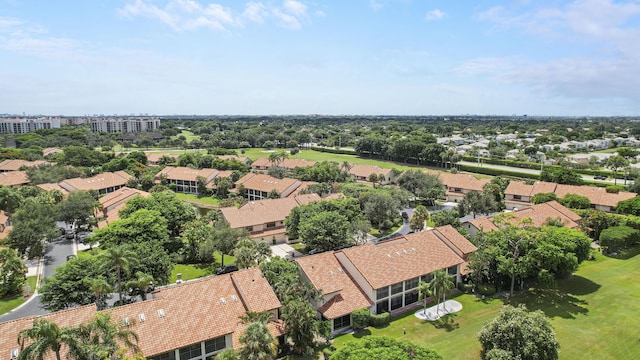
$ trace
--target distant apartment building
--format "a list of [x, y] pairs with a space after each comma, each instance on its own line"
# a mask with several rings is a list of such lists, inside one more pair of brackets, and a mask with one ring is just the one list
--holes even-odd
[[44, 117], [39, 117], [35, 118], [4, 118], [0, 119], [0, 133], [22, 134], [41, 129], [60, 128], [61, 122], [60, 118]]
[[146, 132], [150, 132], [158, 129], [160, 125], [160, 119], [156, 117], [126, 117], [128, 118], [117, 117], [111, 118], [102, 117], [98, 118], [93, 118], [89, 119], [89, 123], [93, 132], [123, 133]]

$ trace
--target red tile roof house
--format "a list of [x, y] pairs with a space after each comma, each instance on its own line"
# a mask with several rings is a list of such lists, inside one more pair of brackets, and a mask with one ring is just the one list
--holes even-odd
[[592, 186], [586, 186], [566, 185], [547, 182], [536, 182], [531, 185], [516, 181], [511, 181], [505, 191], [505, 205], [507, 209], [511, 209], [518, 208], [529, 205], [533, 196], [540, 193], [555, 193], [559, 199], [569, 194], [574, 194], [586, 197], [590, 200], [593, 208], [608, 212], [614, 212], [618, 202], [632, 198], [637, 195], [631, 192], [607, 193], [606, 189]]
[[[545, 225], [546, 221], [558, 219], [565, 226], [571, 228], [579, 228], [578, 221], [582, 218], [556, 201], [549, 201], [551, 202], [533, 205], [512, 211], [513, 218], [506, 218], [507, 222], [515, 225], [520, 223], [524, 219], [530, 219], [531, 223], [528, 225], [538, 228]], [[462, 224], [462, 227], [468, 231], [472, 235], [476, 235], [479, 231], [488, 232], [500, 229], [492, 220], [492, 217], [486, 217], [484, 218], [478, 218], [467, 221]]]
[[[140, 337], [138, 345], [143, 356], [149, 360], [208, 359], [224, 349], [240, 347], [239, 338], [245, 328], [238, 318], [250, 311], [256, 312], [267, 311], [273, 312], [274, 320], [268, 323], [268, 327], [273, 336], [280, 337], [285, 333], [281, 322], [275, 319], [281, 304], [258, 268], [254, 268], [223, 275], [208, 277], [158, 289], [152, 295], [152, 299], [103, 311], [111, 315], [112, 320], [125, 324]], [[16, 339], [20, 331], [31, 327], [35, 317], [27, 317], [16, 320], [0, 323], [0, 352], [8, 358], [15, 351], [21, 351]], [[87, 305], [44, 315], [43, 317], [63, 327], [75, 326], [90, 321], [96, 313], [95, 305]], [[54, 355], [51, 351], [45, 359], [53, 359]], [[63, 348], [61, 357], [65, 357], [67, 349]]]
[[356, 181], [369, 182], [369, 178], [371, 174], [375, 174], [378, 176], [382, 175], [385, 179], [383, 181], [379, 181], [380, 184], [384, 185], [388, 184], [392, 182], [394, 178], [393, 173], [393, 169], [382, 168], [378, 166], [374, 165], [368, 165], [354, 164], [349, 168], [349, 173]]
[[246, 196], [249, 201], [260, 200], [268, 198], [269, 194], [274, 190], [283, 198], [287, 197], [302, 185], [302, 182], [296, 179], [287, 178], [279, 179], [268, 175], [252, 173], [248, 173], [237, 181], [235, 182], [236, 187], [242, 185], [246, 190]]
[[132, 176], [123, 171], [118, 171], [114, 172], [109, 172], [103, 173], [87, 178], [76, 178], [64, 180], [58, 184], [67, 191], [82, 190], [88, 191], [91, 190], [95, 190], [101, 195], [110, 193], [125, 186], [128, 180], [132, 178]]
[[[281, 161], [276, 163], [277, 166], [285, 169], [289, 171], [297, 167], [308, 167], [313, 166], [317, 163], [314, 161], [308, 161], [304, 159], [299, 159], [295, 158], [293, 159], [285, 159]], [[269, 159], [265, 158], [257, 158], [251, 165], [252, 172], [253, 171], [267, 172], [274, 164]]]
[[12, 230], [12, 226], [10, 224], [9, 219], [5, 211], [1, 210], [0, 211], [0, 240], [5, 239], [8, 235], [8, 233]]
[[236, 229], [245, 229], [249, 232], [252, 239], [263, 241], [274, 244], [286, 242], [288, 239], [284, 222], [286, 218], [290, 214], [292, 209], [300, 205], [305, 205], [314, 201], [320, 201], [324, 199], [315, 194], [308, 194], [292, 197], [277, 199], [267, 199], [248, 202], [239, 208], [233, 207], [229, 207], [221, 208], [220, 210], [224, 219], [228, 222], [230, 227]]
[[147, 158], [147, 165], [150, 166], [157, 166], [161, 158], [165, 157], [165, 156], [170, 158], [177, 159], [176, 155], [160, 153], [155, 153], [145, 152], [145, 154]]
[[233, 155], [216, 155], [217, 158], [219, 158], [223, 160], [233, 160], [247, 164], [247, 165], [251, 163], [251, 161], [248, 157]]
[[103, 196], [99, 200], [101, 209], [96, 209], [94, 214], [97, 219], [99, 219], [98, 224], [98, 228], [103, 228], [112, 222], [119, 219], [119, 211], [125, 206], [127, 201], [137, 196], [148, 197], [151, 195], [147, 192], [127, 187], [124, 187]]
[[0, 172], [17, 171], [24, 167], [36, 167], [43, 164], [50, 164], [49, 162], [41, 160], [31, 161], [15, 159], [8, 159], [0, 162]]
[[447, 201], [453, 202], [457, 202], [463, 199], [464, 195], [471, 191], [483, 191], [485, 185], [490, 182], [490, 178], [477, 179], [475, 176], [467, 174], [454, 174], [450, 173], [426, 171], [427, 174], [436, 176], [446, 187], [446, 193]]
[[30, 181], [25, 171], [10, 171], [6, 172], [0, 172], [0, 186], [8, 186], [17, 187], [25, 185], [29, 185]]
[[196, 169], [185, 167], [178, 167], [168, 166], [155, 175], [158, 181], [163, 175], [166, 178], [169, 184], [175, 184], [175, 191], [178, 192], [193, 194], [199, 194], [198, 190], [197, 181], [198, 177], [201, 177], [205, 179], [205, 186], [211, 182], [218, 175], [219, 171], [215, 169], [210, 169], [206, 168], [202, 169]]
[[322, 291], [323, 297], [320, 304], [315, 304], [316, 308], [325, 319], [333, 320], [333, 332], [349, 327], [351, 323], [350, 315], [354, 310], [365, 307], [377, 314], [388, 312], [396, 314], [419, 306], [417, 288], [420, 281], [430, 282], [432, 272], [444, 268], [459, 281], [466, 270], [467, 256], [478, 249], [451, 226], [445, 226], [411, 234], [382, 242], [349, 248], [343, 250], [318, 254], [296, 259], [303, 272], [303, 278], [307, 280], [317, 289]]

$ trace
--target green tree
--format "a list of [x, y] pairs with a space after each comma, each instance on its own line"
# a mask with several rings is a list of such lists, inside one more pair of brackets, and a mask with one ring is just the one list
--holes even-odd
[[627, 200], [620, 201], [616, 207], [616, 213], [621, 214], [640, 216], [640, 195], [635, 197]]
[[516, 308], [506, 305], [495, 319], [485, 324], [478, 334], [478, 338], [482, 346], [483, 358], [488, 359], [496, 359], [489, 353], [497, 349], [509, 355], [508, 359], [518, 359], [527, 360], [544, 359], [551, 360], [558, 359], [558, 350], [560, 346], [551, 325], [541, 310], [529, 311], [522, 305]]
[[591, 202], [587, 197], [575, 194], [568, 194], [559, 200], [559, 201], [563, 206], [574, 209], [589, 209], [591, 206]]
[[13, 213], [22, 205], [23, 199], [22, 195], [12, 187], [6, 186], [0, 186], [0, 210], [4, 211], [9, 219], [10, 219]]
[[[41, 360], [51, 352], [55, 354], [56, 360], [61, 360], [61, 355], [60, 350], [64, 344], [73, 348], [77, 348], [76, 337], [74, 333], [65, 329], [58, 327], [58, 325], [44, 318], [36, 318], [33, 322], [32, 327], [19, 332], [18, 338], [18, 342], [21, 346], [21, 350], [18, 355], [18, 360]], [[28, 341], [29, 344], [25, 346]]]
[[551, 192], [552, 193], [539, 193], [535, 195], [531, 198], [531, 203], [534, 204], [539, 204], [557, 200], [557, 197], [555, 193]]
[[282, 317], [287, 335], [293, 344], [293, 351], [298, 354], [304, 354], [315, 346], [315, 337], [322, 336], [328, 339], [330, 331], [327, 324], [317, 318], [316, 313], [312, 306], [309, 302], [298, 299], [290, 301], [283, 306]]
[[410, 221], [410, 228], [414, 231], [422, 231], [425, 226], [425, 222], [428, 222], [430, 219], [430, 214], [427, 208], [422, 205], [420, 205], [415, 208]]
[[475, 218], [477, 214], [488, 214], [499, 210], [499, 205], [497, 204], [492, 196], [487, 196], [485, 193], [473, 190], [465, 194], [458, 206], [458, 209], [460, 217], [466, 216], [467, 214], [472, 213], [474, 218]]
[[556, 166], [549, 166], [551, 167], [546, 167], [541, 171], [540, 178], [541, 181], [554, 182], [560, 184], [577, 185], [581, 185], [583, 181], [582, 180], [581, 176], [572, 169]]
[[248, 237], [247, 231], [243, 229], [233, 229], [229, 227], [229, 224], [224, 221], [218, 221], [213, 228], [212, 240], [213, 247], [220, 252], [222, 261], [222, 266], [224, 266], [224, 255], [228, 255], [232, 254], [238, 242], [242, 239]]
[[154, 279], [153, 276], [146, 274], [142, 272], [136, 272], [134, 279], [127, 282], [125, 288], [129, 289], [134, 294], [140, 295], [144, 302], [147, 298], [147, 294], [149, 289], [153, 284]]
[[376, 224], [379, 230], [385, 228], [385, 223], [391, 223], [396, 218], [401, 206], [399, 202], [388, 193], [379, 191], [371, 193], [365, 203], [363, 211], [366, 216], [372, 224]]
[[119, 304], [123, 305], [123, 294], [122, 277], [123, 273], [127, 273], [132, 265], [137, 262], [137, 255], [124, 245], [110, 246], [105, 252], [99, 254], [99, 259], [103, 262], [103, 266], [114, 269], [116, 274], [117, 282], [117, 286], [119, 297]]
[[237, 351], [233, 349], [226, 349], [221, 352], [217, 354], [216, 355], [215, 359], [218, 360], [241, 360], [238, 356]]
[[417, 170], [407, 170], [396, 181], [400, 187], [412, 193], [415, 198], [421, 198], [426, 200], [430, 203], [433, 204], [435, 200], [444, 196], [445, 194], [445, 187], [439, 179], [434, 175], [425, 173], [425, 172]]
[[98, 203], [88, 191], [71, 191], [65, 200], [57, 204], [57, 208], [58, 220], [70, 223], [74, 229], [85, 226], [90, 224], [94, 214], [94, 210], [99, 203]]
[[371, 230], [371, 225], [369, 221], [365, 219], [358, 219], [351, 222], [350, 230], [354, 237], [354, 241], [356, 245], [363, 245], [367, 243], [369, 234]]
[[[94, 256], [75, 258], [56, 268], [54, 275], [44, 279], [43, 284], [39, 290], [41, 297], [41, 301], [45, 309], [52, 311], [58, 311], [76, 306], [89, 304], [96, 302], [95, 289], [92, 285], [90, 279], [95, 279], [103, 277], [107, 274], [99, 265], [99, 264]], [[105, 290], [101, 290], [101, 294], [105, 294]]]
[[55, 213], [54, 206], [48, 203], [42, 202], [37, 198], [30, 198], [16, 211], [13, 220], [13, 230], [9, 232], [6, 244], [10, 247], [18, 251], [19, 254], [31, 258], [43, 255], [45, 247], [45, 241], [53, 239], [59, 234], [54, 215]]
[[201, 251], [207, 244], [212, 242], [213, 234], [213, 226], [210, 222], [201, 219], [185, 223], [184, 230], [181, 235], [185, 257], [185, 261], [190, 262], [210, 262], [213, 258], [213, 251], [209, 251], [207, 252]]
[[7, 294], [17, 293], [22, 291], [22, 288], [26, 282], [27, 267], [26, 267], [16, 251], [12, 249], [0, 249], [0, 298], [4, 297]]
[[[90, 322], [70, 330], [77, 336], [77, 340], [80, 344], [81, 354], [84, 355], [75, 357], [79, 359], [85, 358], [90, 359], [121, 359], [122, 350], [126, 349], [135, 353], [139, 351], [138, 343], [139, 339], [137, 334], [128, 328], [123, 324], [114, 322], [111, 318], [109, 313], [98, 313]], [[120, 346], [123, 344], [124, 348]]]
[[125, 218], [137, 211], [141, 209], [154, 210], [159, 212], [164, 219], [171, 236], [175, 237], [179, 236], [185, 224], [196, 219], [196, 214], [193, 206], [178, 199], [175, 193], [171, 191], [165, 191], [161, 192], [154, 192], [150, 197], [146, 197], [137, 196], [127, 202], [125, 208], [121, 210], [119, 214], [121, 218]]
[[624, 168], [629, 165], [629, 161], [622, 156], [618, 155], [617, 155], [610, 157], [607, 161], [606, 167], [614, 172], [614, 185], [617, 184], [617, 174], [620, 169]]
[[332, 354], [328, 360], [367, 360], [371, 359], [382, 360], [441, 360], [442, 358], [439, 354], [432, 350], [425, 347], [419, 346], [407, 341], [402, 341], [388, 337], [374, 336], [368, 336], [356, 341], [347, 343]]
[[140, 243], [157, 242], [170, 249], [169, 240], [169, 232], [167, 228], [167, 220], [163, 217], [161, 213], [155, 210], [140, 209], [119, 220], [114, 221], [104, 228], [95, 231], [92, 237], [104, 247], [108, 247], [120, 245], [131, 245]]
[[439, 312], [440, 299], [442, 299], [442, 303], [446, 302], [446, 294], [455, 288], [455, 284], [454, 277], [448, 274], [446, 270], [440, 269], [433, 272], [433, 277], [428, 284], [429, 289], [430, 293], [436, 297], [437, 305], [436, 309], [436, 313], [440, 313]]
[[431, 293], [431, 287], [429, 283], [422, 281], [419, 282], [418, 291], [418, 301], [423, 301], [424, 303], [423, 314], [426, 314], [427, 302], [428, 298], [433, 295], [436, 295]]
[[234, 251], [234, 255], [236, 259], [236, 265], [240, 268], [247, 268], [258, 265], [270, 257], [272, 254], [270, 246], [266, 243], [262, 241], [255, 241], [249, 238], [244, 238], [238, 242]]
[[244, 333], [240, 336], [239, 341], [242, 346], [238, 352], [240, 358], [248, 360], [270, 360], [276, 358], [276, 339], [270, 332], [268, 328], [264, 322], [257, 321], [252, 323], [247, 326]]
[[321, 250], [323, 251], [336, 249], [343, 245], [349, 245], [354, 241], [350, 229], [350, 225], [347, 217], [335, 211], [317, 213], [300, 224], [299, 229], [300, 238], [308, 248]]
[[106, 298], [112, 290], [112, 288], [108, 282], [104, 277], [100, 276], [95, 278], [85, 278], [85, 282], [88, 287], [94, 292], [96, 308], [98, 311], [106, 308]]

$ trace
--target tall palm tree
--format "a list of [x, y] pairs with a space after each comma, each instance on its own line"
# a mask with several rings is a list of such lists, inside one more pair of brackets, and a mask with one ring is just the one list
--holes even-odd
[[79, 326], [75, 331], [81, 343], [84, 347], [85, 353], [92, 358], [105, 359], [110, 359], [120, 351], [120, 344], [123, 344], [125, 348], [134, 352], [140, 351], [137, 344], [139, 339], [136, 333], [130, 330], [123, 325], [112, 321], [110, 315], [106, 313], [98, 313], [89, 324]]
[[125, 284], [125, 288], [132, 289], [140, 295], [144, 302], [147, 298], [147, 293], [149, 288], [153, 283], [153, 276], [146, 274], [142, 272], [136, 272], [136, 278], [130, 281]]
[[99, 255], [99, 257], [103, 262], [104, 266], [115, 269], [117, 278], [119, 298], [119, 304], [122, 305], [123, 290], [122, 283], [122, 272], [128, 273], [130, 266], [137, 263], [137, 258], [134, 252], [122, 245], [118, 245], [109, 248], [104, 252]]
[[[63, 344], [67, 345], [71, 348], [76, 348], [76, 339], [73, 333], [62, 328], [58, 327], [58, 325], [44, 318], [36, 318], [33, 322], [32, 327], [21, 331], [18, 336], [18, 343], [22, 346], [18, 356], [18, 360], [41, 360], [50, 352], [54, 352], [57, 360], [61, 360], [60, 350]], [[25, 342], [32, 342], [25, 347]]]
[[429, 284], [423, 281], [420, 281], [418, 288], [419, 297], [418, 298], [419, 301], [424, 301], [423, 315], [424, 314], [426, 314], [427, 303], [427, 299], [432, 295]]
[[239, 356], [241, 359], [252, 360], [268, 360], [275, 359], [276, 355], [276, 339], [270, 332], [265, 323], [258, 321], [257, 322], [253, 322], [247, 326], [244, 333], [240, 337], [240, 342], [243, 346], [239, 351]]
[[249, 324], [255, 322], [261, 322], [266, 323], [270, 321], [273, 317], [273, 313], [269, 311], [253, 312], [255, 311], [247, 311], [245, 314], [239, 317], [241, 323], [245, 324]]
[[95, 299], [96, 306], [96, 310], [102, 310], [104, 307], [104, 300], [103, 296], [108, 293], [112, 292], [112, 289], [107, 280], [102, 277], [98, 277], [96, 278], [92, 278], [85, 280], [90, 289], [94, 292], [96, 300]]
[[410, 226], [412, 230], [417, 231], [421, 231], [424, 229], [425, 223], [430, 220], [430, 214], [427, 208], [423, 205], [418, 205], [415, 209], [410, 220]]
[[448, 274], [445, 269], [441, 269], [433, 272], [433, 279], [429, 283], [429, 289], [434, 296], [436, 297], [437, 301], [436, 313], [439, 314], [440, 297], [441, 298], [446, 302], [446, 293], [452, 290], [455, 285], [453, 280], [453, 276]]

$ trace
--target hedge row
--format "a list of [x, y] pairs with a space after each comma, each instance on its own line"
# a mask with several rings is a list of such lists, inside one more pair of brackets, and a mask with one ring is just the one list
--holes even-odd
[[515, 171], [511, 171], [507, 170], [497, 169], [486, 167], [482, 167], [466, 165], [459, 164], [458, 166], [461, 171], [465, 171], [470, 172], [487, 175], [500, 176], [508, 176], [512, 177], [525, 178], [539, 180], [539, 175], [536, 174], [522, 173]]
[[381, 327], [388, 325], [390, 322], [390, 313], [386, 312], [381, 314], [371, 314], [367, 308], [363, 308], [355, 311], [351, 313], [352, 323], [352, 327], [357, 330], [362, 329], [368, 326]]
[[[504, 159], [485, 158], [481, 158], [482, 163], [514, 167], [530, 169], [540, 169], [541, 165], [537, 162], [526, 162], [514, 160]], [[599, 170], [585, 169], [573, 168], [577, 173], [585, 175], [601, 175], [610, 177], [614, 177], [612, 172], [604, 170]], [[464, 161], [475, 162], [477, 161], [477, 157], [464, 156], [463, 159]], [[618, 179], [624, 179], [624, 174], [622, 173], [618, 173]], [[543, 165], [544, 168], [549, 167], [554, 165], [547, 165]]]
[[337, 149], [333, 148], [317, 147], [311, 147], [310, 149], [315, 151], [328, 153], [337, 154], [354, 155], [358, 155], [356, 151], [355, 150]]

